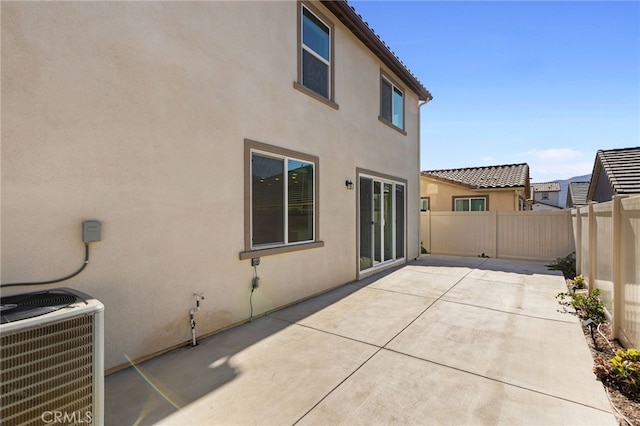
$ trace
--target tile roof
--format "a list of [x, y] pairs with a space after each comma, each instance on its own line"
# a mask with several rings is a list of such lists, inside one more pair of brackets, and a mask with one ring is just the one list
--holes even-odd
[[532, 190], [535, 192], [550, 192], [559, 191], [561, 190], [559, 182], [552, 182], [531, 183]]
[[519, 164], [500, 165], [466, 168], [442, 170], [433, 170], [420, 172], [423, 176], [430, 177], [458, 184], [472, 188], [511, 188], [520, 187], [529, 188], [529, 167], [527, 163], [521, 163]]
[[599, 176], [603, 170], [616, 194], [622, 195], [627, 194], [640, 194], [640, 147], [627, 148], [606, 150], [598, 150], [596, 156], [591, 182], [592, 184], [589, 189], [588, 198], [592, 199]]
[[587, 196], [590, 183], [589, 181], [581, 181], [579, 182], [570, 182], [568, 187], [567, 198], [567, 206], [570, 206], [569, 197], [570, 197], [572, 201], [571, 206], [582, 205], [587, 205]]

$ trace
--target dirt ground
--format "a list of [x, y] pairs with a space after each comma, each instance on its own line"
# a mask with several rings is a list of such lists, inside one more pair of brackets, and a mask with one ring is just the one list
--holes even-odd
[[[619, 426], [640, 426], [640, 397], [636, 396], [635, 398], [625, 395], [618, 390], [613, 383], [603, 383], [608, 396], [614, 409], [614, 414], [618, 420]], [[616, 341], [610, 341], [611, 331], [609, 323], [604, 323], [599, 327], [599, 331], [594, 329], [594, 338], [592, 339], [589, 329], [583, 328], [585, 339], [591, 351], [594, 360], [599, 357], [606, 361], [613, 357], [618, 349], [625, 349]]]

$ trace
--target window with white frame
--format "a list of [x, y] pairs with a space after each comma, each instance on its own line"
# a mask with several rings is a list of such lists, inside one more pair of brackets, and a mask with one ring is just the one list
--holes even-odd
[[380, 117], [385, 121], [402, 130], [404, 129], [404, 95], [402, 90], [388, 78], [384, 75], [381, 75], [381, 83], [380, 88], [381, 94], [380, 109], [381, 107]]
[[420, 210], [423, 212], [429, 211], [430, 210], [429, 203], [429, 198], [421, 198], [420, 203]]
[[315, 186], [317, 161], [309, 158], [299, 158], [286, 154], [251, 150], [251, 185], [250, 189], [251, 213], [251, 249], [271, 247], [311, 242], [315, 240], [316, 202]]
[[300, 84], [305, 87], [327, 99], [331, 99], [331, 76], [332, 44], [331, 40], [332, 34], [332, 27], [320, 17], [303, 4], [302, 7], [301, 25], [300, 78]]
[[487, 202], [486, 197], [454, 197], [454, 211], [487, 211]]

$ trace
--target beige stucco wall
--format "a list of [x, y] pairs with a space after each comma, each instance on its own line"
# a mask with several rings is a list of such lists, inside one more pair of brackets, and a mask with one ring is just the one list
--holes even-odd
[[453, 211], [453, 197], [466, 196], [488, 196], [488, 211], [517, 211], [519, 204], [519, 196], [523, 196], [524, 192], [520, 189], [495, 189], [491, 190], [485, 189], [480, 189], [476, 190], [438, 180], [431, 179], [420, 175], [421, 197], [428, 197], [431, 211]]
[[260, 287], [253, 295], [254, 313], [259, 314], [353, 280], [357, 277], [356, 191], [345, 189], [345, 178], [357, 182], [356, 167], [407, 179], [408, 259], [419, 254], [418, 97], [406, 90], [406, 136], [379, 122], [379, 85], [381, 62], [335, 19], [335, 110], [292, 87], [297, 78], [296, 2], [2, 2], [2, 199], [1, 282], [46, 280], [66, 275], [79, 267], [85, 254], [80, 231], [83, 219], [102, 220], [103, 241], [91, 244], [91, 263], [79, 276], [62, 284], [33, 288], [7, 288], [3, 295], [63, 285], [83, 290], [105, 303], [105, 358], [107, 370], [125, 364], [127, 356], [135, 360], [191, 340], [188, 312], [194, 305], [194, 291], [206, 296], [196, 317], [199, 336], [249, 319], [250, 284], [254, 272], [249, 260], [238, 260], [244, 248], [244, 177], [243, 142], [245, 138], [319, 156], [320, 235], [325, 247], [261, 258]]

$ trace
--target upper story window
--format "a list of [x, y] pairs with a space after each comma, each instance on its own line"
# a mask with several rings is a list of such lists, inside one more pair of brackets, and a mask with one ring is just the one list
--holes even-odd
[[380, 117], [383, 121], [388, 123], [401, 130], [404, 130], [404, 93], [401, 88], [385, 75], [381, 73], [381, 80], [380, 91], [381, 95], [380, 108]]
[[486, 197], [455, 197], [454, 200], [454, 211], [487, 211], [487, 202]]
[[298, 82], [294, 83], [294, 87], [338, 110], [338, 105], [333, 102], [333, 24], [312, 7], [300, 2], [299, 15], [299, 52], [298, 63], [299, 69]]

